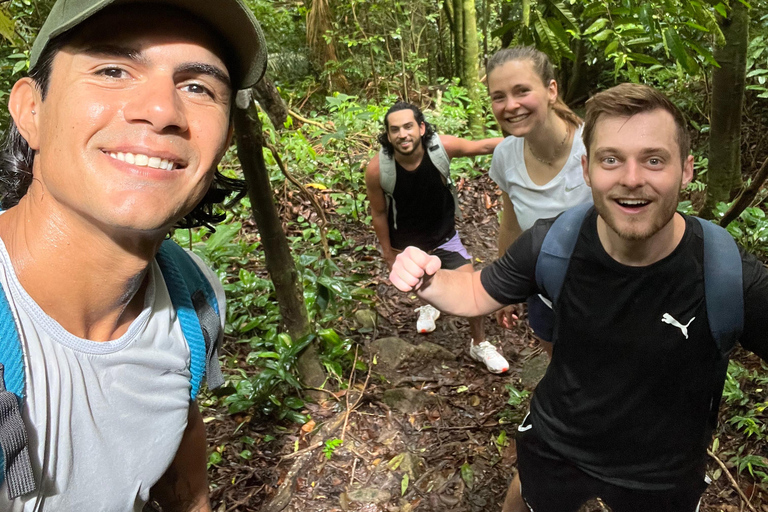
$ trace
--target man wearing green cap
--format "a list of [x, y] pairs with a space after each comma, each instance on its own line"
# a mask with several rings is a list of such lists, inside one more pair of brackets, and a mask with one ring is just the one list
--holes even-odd
[[[223, 290], [215, 275], [200, 262], [163, 242], [174, 226], [210, 225], [223, 219], [213, 206], [242, 184], [219, 175], [217, 167], [232, 139], [231, 113], [236, 90], [254, 85], [264, 73], [267, 52], [259, 24], [239, 0], [96, 1], [58, 0], [31, 49], [29, 75], [15, 83], [8, 102], [12, 121], [0, 159], [0, 296], [0, 361], [0, 443], [3, 472], [0, 476], [0, 511], [140, 511], [153, 499], [165, 510], [209, 510], [204, 425], [194, 398], [205, 367], [209, 381], [217, 380], [216, 344], [224, 320]], [[195, 289], [188, 274], [200, 274], [203, 285]], [[187, 295], [175, 292], [180, 281]], [[18, 363], [8, 356], [18, 352]]]

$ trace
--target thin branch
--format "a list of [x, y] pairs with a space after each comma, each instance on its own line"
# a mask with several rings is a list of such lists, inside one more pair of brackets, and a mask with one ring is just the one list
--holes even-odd
[[728, 478], [732, 486], [738, 493], [743, 501], [752, 512], [758, 512], [752, 505], [742, 490], [729, 470], [726, 466], [711, 450], [707, 449], [707, 454], [716, 461], [724, 473]]
[[318, 226], [325, 257], [330, 260], [331, 257], [326, 235], [328, 227], [328, 222], [324, 210], [317, 201], [314, 195], [309, 192], [303, 184], [299, 181], [290, 173], [280, 157], [276, 148], [270, 143], [265, 141], [264, 144], [271, 152], [278, 166], [289, 181], [291, 181], [311, 203], [318, 215]]
[[310, 452], [324, 445], [324, 441], [319, 441], [303, 449], [284, 456], [281, 458], [281, 462], [283, 461], [292, 459], [300, 456], [308, 452]]
[[742, 191], [732, 205], [719, 222], [720, 226], [725, 227], [732, 221], [738, 217], [752, 202], [760, 190], [768, 175], [768, 159], [766, 159], [752, 181], [751, 185]]
[[293, 117], [303, 123], [313, 125], [318, 127], [326, 131], [332, 131], [327, 127], [318, 122], [307, 119], [303, 117], [297, 113], [292, 110], [289, 110], [288, 113]]

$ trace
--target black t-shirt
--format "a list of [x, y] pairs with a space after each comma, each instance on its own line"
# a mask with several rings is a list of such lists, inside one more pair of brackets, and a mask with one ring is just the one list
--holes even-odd
[[390, 234], [390, 242], [393, 248], [402, 250], [409, 246], [414, 246], [426, 251], [430, 251], [450, 240], [455, 234], [455, 209], [453, 195], [445, 184], [442, 176], [431, 160], [426, 150], [424, 156], [418, 168], [413, 171], [408, 171], [395, 161], [396, 179], [393, 196], [397, 213], [397, 230], [394, 226], [393, 210], [391, 204], [388, 214], [388, 219]]
[[[555, 310], [554, 351], [550, 366], [535, 391], [531, 405], [531, 421], [539, 436], [555, 454], [569, 459], [585, 471], [605, 481], [636, 489], [668, 489], [703, 468], [713, 426], [709, 421], [713, 398], [719, 401], [723, 376], [718, 370], [719, 353], [709, 328], [704, 295], [702, 229], [697, 220], [686, 217], [686, 231], [677, 248], [667, 257], [645, 268], [621, 265], [607, 254], [598, 239], [595, 210], [591, 210], [582, 226]], [[505, 304], [519, 302], [538, 290], [535, 280], [535, 265], [543, 240], [554, 219], [540, 221], [520, 236], [503, 257], [482, 271], [481, 280], [486, 291], [497, 301]], [[768, 329], [764, 329], [768, 300], [768, 272], [757, 259], [741, 250], [744, 286], [745, 324], [740, 344], [768, 361]], [[665, 314], [671, 316], [679, 325], [662, 321]]]

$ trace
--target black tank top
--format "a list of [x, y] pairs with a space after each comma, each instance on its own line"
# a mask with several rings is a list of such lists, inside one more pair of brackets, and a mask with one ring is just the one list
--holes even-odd
[[418, 168], [413, 171], [405, 170], [395, 159], [396, 181], [393, 195], [397, 211], [397, 230], [394, 226], [392, 206], [387, 214], [390, 233], [390, 242], [393, 248], [402, 250], [409, 246], [415, 246], [426, 251], [431, 251], [451, 239], [455, 234], [455, 211], [454, 200], [439, 171], [426, 152]]

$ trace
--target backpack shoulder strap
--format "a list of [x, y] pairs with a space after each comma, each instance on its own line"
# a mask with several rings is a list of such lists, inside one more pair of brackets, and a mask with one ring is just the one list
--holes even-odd
[[536, 264], [535, 277], [540, 290], [550, 299], [554, 306], [557, 302], [580, 230], [587, 213], [592, 206], [592, 203], [584, 203], [562, 213], [554, 222], [545, 236]]
[[394, 158], [386, 155], [383, 149], [379, 153], [379, 162], [380, 184], [386, 196], [391, 196], [394, 191], [396, 180], [396, 171]]
[[742, 262], [737, 244], [727, 230], [704, 219], [696, 218], [702, 226], [704, 249], [704, 278], [706, 307], [711, 333], [723, 357], [727, 358], [735, 346], [743, 331], [744, 315]]
[[0, 288], [0, 465], [3, 469], [0, 479], [0, 483], [6, 479], [9, 501], [37, 489], [29, 455], [27, 430], [21, 415], [21, 408], [25, 394], [25, 371], [23, 357], [23, 351], [14, 316], [2, 287]]
[[218, 304], [213, 290], [207, 278], [197, 264], [187, 252], [170, 239], [163, 242], [156, 258], [161, 269], [172, 302], [180, 322], [184, 336], [190, 348], [191, 360], [190, 368], [191, 374], [191, 398], [194, 400], [199, 392], [203, 377], [207, 375], [208, 388], [213, 389], [224, 384], [218, 360], [218, 348], [222, 335]]
[[455, 214], [458, 219], [463, 219], [463, 214], [459, 206], [458, 191], [451, 177], [450, 166], [450, 158], [438, 134], [434, 133], [428, 142], [427, 149], [432, 162], [442, 175], [446, 185], [453, 195], [455, 208]]
[[379, 153], [379, 160], [380, 184], [386, 198], [387, 212], [392, 206], [394, 223], [394, 228], [397, 229], [397, 212], [393, 194], [396, 182], [396, 170], [394, 158], [385, 154], [383, 147]]
[[450, 172], [450, 159], [438, 134], [434, 133], [428, 142], [426, 148], [429, 153], [430, 159], [446, 180], [449, 187], [452, 183]]

